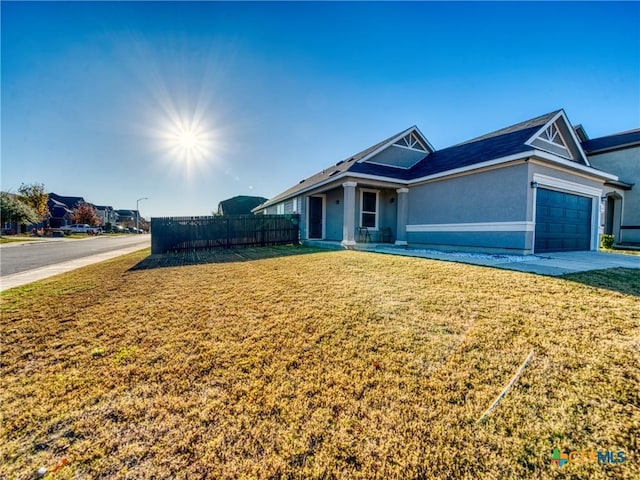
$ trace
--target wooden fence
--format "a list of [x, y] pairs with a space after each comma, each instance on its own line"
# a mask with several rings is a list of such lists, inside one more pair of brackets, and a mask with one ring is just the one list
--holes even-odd
[[241, 215], [235, 216], [164, 217], [151, 219], [151, 235], [152, 253], [157, 254], [187, 250], [227, 248], [289, 244], [299, 242], [299, 215]]

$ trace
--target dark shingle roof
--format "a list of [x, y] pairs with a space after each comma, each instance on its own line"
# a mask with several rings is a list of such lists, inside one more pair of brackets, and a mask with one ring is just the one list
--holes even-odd
[[[360, 172], [360, 165], [357, 161], [364, 158], [395, 138], [406, 134], [415, 127], [410, 128], [391, 136], [384, 140], [356, 154], [346, 158], [312, 176], [302, 180], [297, 184], [274, 197], [268, 200], [269, 205], [288, 197], [311, 186], [322, 182], [338, 174], [348, 171]], [[380, 166], [366, 164], [365, 166], [378, 167], [375, 171], [382, 171], [386, 173], [374, 173], [378, 175], [388, 176], [392, 178], [402, 178], [397, 175], [402, 175], [403, 170], [397, 168]]]
[[508, 127], [503, 128], [487, 134], [466, 141], [457, 145], [472, 143], [491, 138], [511, 133], [528, 129], [532, 127], [536, 127], [540, 128], [558, 114], [562, 110], [557, 110], [519, 123]]
[[271, 204], [294, 195], [298, 192], [327, 180], [336, 175], [345, 172], [385, 177], [391, 180], [407, 181], [481, 163], [492, 160], [533, 150], [535, 148], [525, 144], [540, 128], [554, 118], [562, 110], [558, 110], [487, 134], [453, 146], [426, 154], [424, 158], [408, 170], [370, 163], [358, 161], [389, 142], [394, 138], [409, 131], [412, 127], [383, 141], [308, 178], [271, 199], [266, 203]]
[[629, 131], [611, 135], [588, 140], [582, 143], [583, 148], [587, 154], [592, 154], [596, 152], [616, 149], [628, 146], [636, 145], [640, 145], [640, 129], [639, 129]]
[[50, 199], [55, 200], [65, 205], [70, 209], [74, 208], [78, 205], [85, 202], [84, 198], [82, 197], [66, 196], [62, 196], [52, 192], [48, 194]]
[[513, 131], [496, 136], [484, 137], [471, 143], [464, 143], [434, 152], [411, 169], [411, 178], [413, 179], [444, 172], [504, 157], [529, 151], [534, 148], [524, 144], [541, 126], [537, 125], [526, 128], [522, 130]]

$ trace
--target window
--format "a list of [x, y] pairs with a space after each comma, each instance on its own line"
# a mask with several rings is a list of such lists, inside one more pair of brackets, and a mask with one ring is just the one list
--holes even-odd
[[361, 190], [361, 219], [360, 226], [376, 229], [378, 228], [377, 209], [378, 211], [378, 191], [372, 190]]
[[298, 213], [298, 199], [299, 198], [295, 197], [292, 202], [292, 209], [293, 213]]
[[284, 214], [284, 203], [278, 203], [276, 207], [276, 214]]

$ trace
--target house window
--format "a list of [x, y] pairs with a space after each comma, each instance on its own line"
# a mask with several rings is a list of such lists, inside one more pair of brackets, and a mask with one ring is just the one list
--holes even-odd
[[284, 203], [279, 203], [281, 204], [277, 204], [276, 209], [276, 214], [283, 214], [285, 213], [284, 208], [285, 207]]
[[298, 213], [298, 199], [299, 198], [295, 197], [292, 202], [292, 210], [294, 214], [297, 213]]
[[361, 190], [361, 217], [360, 226], [376, 229], [378, 228], [378, 191], [374, 190]]

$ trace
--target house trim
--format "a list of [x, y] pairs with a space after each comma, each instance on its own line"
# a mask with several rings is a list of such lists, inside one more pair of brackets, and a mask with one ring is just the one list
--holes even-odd
[[[599, 178], [617, 181], [618, 177], [617, 176], [600, 170], [596, 170], [594, 167], [582, 165], [578, 163], [560, 158], [557, 155], [548, 153], [540, 150], [536, 150], [532, 153], [537, 158], [545, 160], [576, 170], [589, 174], [593, 177], [599, 177]], [[535, 162], [535, 159], [531, 160]]]
[[[532, 150], [516, 154], [463, 167], [421, 177], [407, 182], [411, 186], [416, 186], [422, 183], [426, 183], [433, 180], [437, 180], [445, 178], [468, 174], [477, 170], [488, 169], [491, 167], [501, 168], [503, 166], [508, 166], [505, 164], [512, 164], [523, 163], [527, 158], [536, 152]], [[522, 162], [515, 162], [520, 159]]]
[[[380, 209], [379, 205], [380, 201], [380, 190], [365, 188], [360, 188], [360, 203], [359, 218], [358, 227], [364, 228], [362, 220], [363, 212], [363, 200], [365, 192], [371, 193], [375, 193], [376, 197], [375, 223], [375, 227], [366, 227], [373, 231], [379, 231], [379, 223]], [[366, 213], [373, 213], [368, 211]]]
[[[560, 110], [557, 114], [540, 128], [530, 139], [525, 142], [525, 144], [531, 146], [531, 142], [540, 136], [548, 127], [556, 122], [560, 118], [562, 118], [569, 133], [579, 153], [582, 160], [587, 167], [591, 167], [590, 163], [573, 128], [568, 120], [564, 110]], [[566, 143], [559, 128], [558, 132], [565, 143]], [[571, 154], [570, 150], [567, 144], [567, 149]], [[548, 154], [552, 155], [561, 156], [558, 154]]]
[[512, 222], [486, 222], [464, 223], [436, 224], [421, 224], [407, 225], [407, 232], [521, 232], [525, 231], [527, 232], [534, 231], [535, 227], [535, 222], [529, 221], [516, 221]]
[[542, 187], [550, 187], [555, 190], [563, 191], [568, 193], [581, 194], [584, 196], [595, 197], [600, 197], [602, 194], [602, 189], [600, 189], [583, 185], [573, 182], [552, 177], [534, 172], [533, 181]]
[[[415, 125], [407, 129], [391, 139], [387, 142], [357, 161], [357, 163], [362, 163], [366, 161], [392, 145], [412, 132], [416, 132], [417, 137], [419, 142], [428, 150], [424, 152], [425, 156], [430, 153], [436, 151], [419, 129]], [[372, 161], [367, 163], [373, 163]]]
[[[326, 194], [315, 194], [306, 196], [305, 223], [306, 227], [305, 232], [305, 236], [307, 240], [323, 240], [326, 238], [326, 225], [327, 221], [326, 216]], [[309, 222], [310, 198], [313, 197], [322, 197], [322, 238], [315, 238], [311, 239], [309, 236]]]

